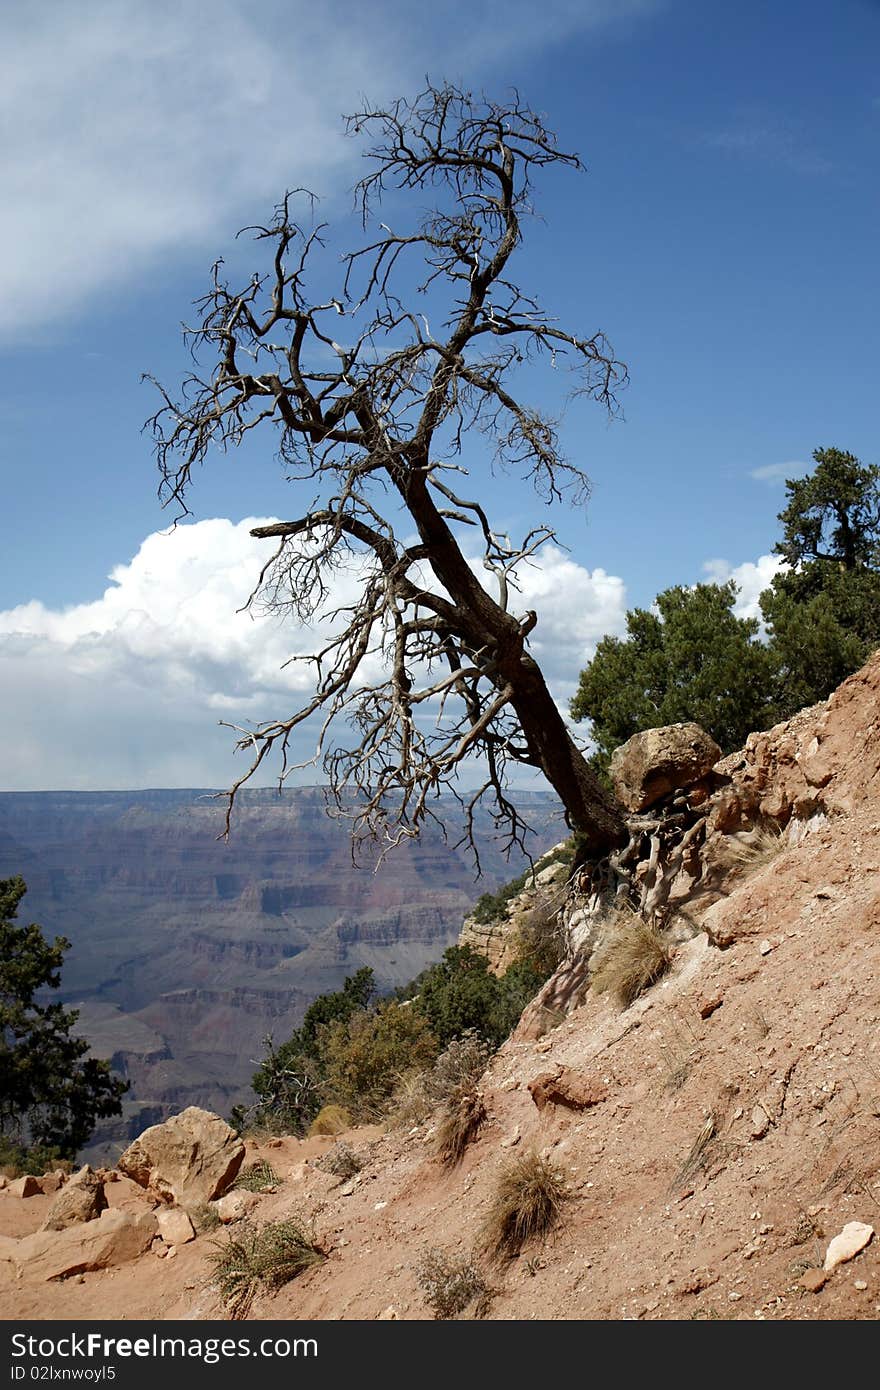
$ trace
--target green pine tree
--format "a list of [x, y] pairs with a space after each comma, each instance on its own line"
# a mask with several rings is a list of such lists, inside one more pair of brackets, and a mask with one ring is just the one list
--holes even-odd
[[857, 669], [880, 643], [880, 467], [863, 465], [853, 454], [829, 447], [812, 453], [817, 466], [807, 478], [786, 481], [788, 504], [779, 515], [784, 537], [774, 548], [788, 566], [761, 596], [761, 607], [768, 629], [775, 670], [776, 700], [781, 718], [828, 696], [844, 678]]
[[737, 587], [732, 581], [725, 584], [700, 584], [692, 588], [674, 586], [657, 595], [655, 610], [633, 609], [626, 615], [627, 638], [603, 638], [590, 665], [581, 673], [578, 690], [570, 707], [575, 720], [590, 719], [600, 767], [606, 766], [612, 750], [637, 732], [677, 722], [694, 721], [711, 734], [725, 752], [735, 750], [753, 729], [767, 726], [775, 718], [771, 659], [766, 646], [757, 639], [758, 622], [734, 615]]
[[89, 1138], [98, 1119], [119, 1114], [128, 1083], [112, 1075], [108, 1063], [88, 1056], [89, 1044], [71, 1033], [78, 1015], [44, 992], [58, 988], [64, 956], [71, 943], [61, 936], [50, 945], [37, 924], [19, 925], [14, 920], [27, 887], [21, 877], [0, 880], [0, 1134], [6, 1154], [18, 1154], [24, 1163], [35, 1149], [70, 1160]]

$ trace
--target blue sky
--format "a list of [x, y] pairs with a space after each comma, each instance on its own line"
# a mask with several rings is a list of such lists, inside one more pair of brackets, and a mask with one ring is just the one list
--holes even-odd
[[[668, 585], [735, 573], [747, 608], [769, 574], [785, 475], [806, 471], [813, 448], [835, 445], [876, 462], [877, 278], [880, 5], [863, 0], [734, 3], [718, 0], [548, 0], [544, 3], [433, 4], [429, 20], [405, 3], [174, 3], [85, 2], [22, 6], [4, 20], [0, 94], [6, 161], [0, 252], [0, 401], [4, 563], [0, 577], [0, 694], [13, 738], [0, 777], [4, 788], [223, 785], [231, 778], [230, 736], [215, 721], [280, 715], [294, 690], [280, 666], [300, 636], [235, 615], [260, 556], [242, 522], [298, 512], [266, 440], [245, 457], [208, 460], [189, 499], [196, 524], [167, 537], [144, 420], [155, 403], [142, 371], [173, 384], [184, 362], [178, 329], [217, 255], [250, 269], [252, 246], [232, 240], [237, 227], [265, 216], [285, 187], [304, 183], [321, 196], [321, 218], [345, 221], [359, 151], [341, 137], [340, 115], [360, 102], [416, 92], [426, 73], [501, 94], [514, 84], [588, 167], [581, 177], [557, 170], [535, 188], [540, 220], [528, 225], [516, 272], [574, 332], [604, 330], [631, 373], [621, 420], [609, 424], [596, 405], [580, 404], [565, 415], [563, 443], [594, 484], [587, 512], [553, 514], [562, 545], [528, 581], [541, 618], [535, 646], [563, 704], [602, 632], [620, 632], [624, 612]], [[482, 480], [514, 530], [538, 514], [527, 488]], [[558, 406], [544, 376], [534, 382], [536, 404]]]

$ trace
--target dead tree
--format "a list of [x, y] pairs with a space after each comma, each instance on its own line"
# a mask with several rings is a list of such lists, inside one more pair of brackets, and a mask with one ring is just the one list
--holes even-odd
[[[301, 621], [325, 623], [326, 643], [312, 656], [316, 693], [291, 715], [238, 731], [238, 747], [251, 750], [250, 766], [228, 791], [227, 825], [236, 793], [276, 749], [282, 782], [296, 768], [292, 736], [313, 715], [321, 724], [316, 745], [339, 809], [354, 807], [355, 831], [395, 842], [418, 833], [439, 792], [454, 788], [463, 763], [478, 756], [485, 770], [481, 786], [464, 797], [469, 834], [477, 806], [486, 803], [513, 843], [522, 843], [524, 827], [506, 776], [512, 762], [539, 768], [560, 797], [569, 822], [597, 853], [627, 839], [618, 808], [600, 785], [570, 735], [527, 644], [537, 614], [515, 610], [516, 573], [555, 533], [540, 525], [516, 542], [496, 532], [483, 505], [462, 481], [461, 445], [479, 433], [491, 443], [497, 464], [530, 479], [543, 500], [584, 499], [587, 479], [560, 452], [555, 422], [514, 397], [512, 380], [519, 364], [542, 357], [574, 369], [574, 389], [613, 410], [626, 374], [601, 332], [584, 338], [564, 330], [509, 278], [535, 171], [547, 165], [581, 166], [517, 97], [503, 105], [449, 87], [430, 87], [414, 100], [348, 117], [348, 132], [370, 136], [369, 171], [355, 188], [364, 241], [342, 260], [336, 294], [313, 294], [309, 286], [324, 273], [324, 226], [295, 222], [292, 209], [302, 190], [286, 194], [269, 225], [248, 229], [268, 248], [267, 268], [239, 288], [230, 287], [218, 262], [196, 326], [186, 330], [196, 364], [176, 399], [160, 386], [164, 403], [153, 419], [163, 503], [185, 508], [193, 468], [212, 448], [237, 446], [254, 429], [275, 424], [281, 460], [307, 502], [302, 515], [252, 532], [277, 544], [251, 595]], [[404, 200], [433, 203], [411, 228], [394, 231], [373, 214], [383, 199]], [[342, 566], [356, 566], [363, 592], [352, 605], [329, 613], [332, 576]], [[480, 543], [485, 583], [467, 557], [467, 531]], [[384, 661], [382, 679], [364, 684], [364, 662]], [[354, 734], [343, 748], [332, 738], [341, 723]]]

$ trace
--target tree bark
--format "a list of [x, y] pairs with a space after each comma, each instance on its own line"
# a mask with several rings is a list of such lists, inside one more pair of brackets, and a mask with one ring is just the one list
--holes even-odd
[[495, 665], [494, 683], [500, 690], [507, 686], [513, 691], [509, 702], [517, 716], [529, 753], [529, 763], [541, 770], [562, 801], [568, 825], [582, 836], [590, 853], [598, 855], [626, 842], [628, 836], [621, 808], [606, 791], [573, 740], [547, 686], [538, 663], [523, 650], [525, 634], [536, 622], [533, 613], [524, 624], [500, 607], [476, 579], [447, 524], [435, 506], [425, 483], [426, 470], [418, 467], [396, 481], [428, 553], [430, 567], [460, 611], [462, 628], [470, 631], [472, 644], [490, 653]]
[[621, 808], [606, 791], [575, 744], [544, 681], [539, 668], [532, 658], [523, 655], [511, 703], [517, 715], [533, 762], [542, 772], [559, 796], [565, 808], [567, 824], [582, 836], [591, 855], [598, 855], [625, 843], [628, 837]]

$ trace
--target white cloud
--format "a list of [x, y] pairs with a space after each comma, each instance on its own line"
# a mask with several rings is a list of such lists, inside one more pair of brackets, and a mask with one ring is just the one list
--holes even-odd
[[[268, 518], [248, 518], [237, 523], [219, 517], [148, 536], [130, 562], [116, 566], [105, 594], [91, 602], [56, 611], [34, 601], [0, 613], [0, 671], [7, 727], [15, 731], [4, 752], [3, 781], [5, 789], [90, 788], [227, 785], [245, 764], [232, 758], [233, 734], [216, 726], [219, 719], [245, 724], [291, 713], [311, 686], [310, 668], [301, 664], [284, 665], [292, 653], [314, 651], [315, 633], [268, 615], [240, 611], [267, 556], [266, 544], [250, 537], [250, 528]], [[516, 611], [534, 607], [540, 616], [531, 644], [557, 698], [563, 703], [573, 691], [578, 673], [604, 632], [622, 632], [626, 599], [623, 581], [600, 570], [588, 572], [550, 545], [541, 558], [523, 570]], [[351, 570], [337, 573], [328, 607], [352, 600], [359, 577]], [[312, 751], [303, 738], [302, 757]]]
[[[265, 10], [261, 29], [234, 0], [172, 5], [164, 0], [145, 6], [132, 0], [92, 0], [88, 3], [21, 6], [7, 15], [0, 69], [0, 111], [7, 136], [4, 175], [4, 230], [0, 244], [0, 333], [53, 321], [98, 291], [144, 274], [157, 256], [179, 254], [219, 228], [225, 241], [235, 228], [226, 222], [238, 208], [280, 193], [288, 181], [310, 181], [325, 190], [346, 157], [337, 116], [346, 93], [359, 91], [362, 70], [353, 49], [344, 48], [330, 61], [331, 26], [310, 21], [308, 7], [294, 0], [287, 13], [300, 41], [277, 43], [278, 30]], [[379, 49], [365, 54], [381, 84], [388, 68]]]
[[74, 313], [87, 301], [148, 275], [161, 256], [164, 265], [195, 247], [222, 248], [240, 223], [265, 213], [286, 187], [302, 184], [326, 195], [345, 187], [358, 152], [342, 135], [340, 117], [362, 99], [387, 100], [423, 81], [426, 51], [439, 79], [448, 63], [456, 77], [478, 68], [483, 75], [514, 52], [616, 27], [656, 10], [657, 0], [549, 0], [538, 9], [522, 0], [473, 7], [442, 0], [426, 12], [393, 0], [356, 10], [348, 0], [266, 0], [255, 6], [240, 0], [80, 0], [47, 0], [41, 4], [6, 6], [0, 62], [0, 123], [4, 131], [3, 219], [0, 234], [0, 340], [15, 340]]
[[748, 561], [734, 567], [727, 560], [718, 558], [706, 561], [703, 566], [708, 581], [722, 584], [731, 579], [739, 586], [739, 592], [734, 610], [738, 617], [762, 620], [758, 601], [761, 593], [769, 587], [774, 577], [786, 567], [779, 555], [761, 555], [756, 562]]
[[516, 598], [516, 611], [534, 610], [540, 619], [530, 638], [529, 649], [541, 666], [554, 694], [565, 705], [576, 689], [579, 672], [591, 660], [598, 642], [605, 634], [619, 636], [625, 634], [626, 590], [624, 581], [600, 568], [590, 571], [571, 560], [554, 545], [542, 548], [539, 563], [520, 570], [520, 591]]
[[802, 461], [790, 461], [761, 466], [750, 471], [749, 476], [755, 480], [771, 484], [801, 477], [809, 470], [810, 465]]

